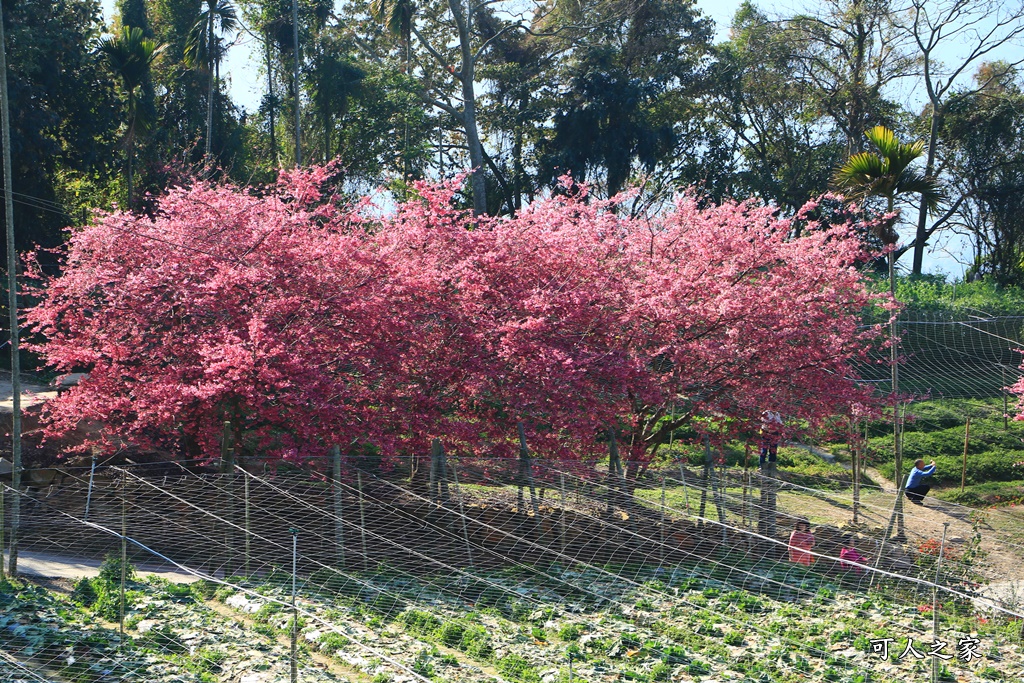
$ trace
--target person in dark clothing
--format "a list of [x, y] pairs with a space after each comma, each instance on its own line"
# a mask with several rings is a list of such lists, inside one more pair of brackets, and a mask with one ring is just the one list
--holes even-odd
[[922, 499], [930, 491], [930, 486], [923, 483], [925, 477], [932, 475], [936, 469], [934, 460], [926, 467], [922, 458], [915, 461], [915, 466], [911, 471], [907, 479], [905, 490], [907, 498], [913, 503], [919, 505], [923, 505]]

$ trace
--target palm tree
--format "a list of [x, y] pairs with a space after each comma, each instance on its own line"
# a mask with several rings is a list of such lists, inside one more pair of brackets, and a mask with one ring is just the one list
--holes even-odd
[[[897, 196], [919, 194], [930, 212], [934, 210], [943, 196], [936, 178], [921, 173], [910, 165], [924, 154], [924, 143], [920, 141], [909, 143], [900, 142], [892, 131], [882, 126], [876, 126], [864, 134], [877, 150], [859, 153], [852, 156], [833, 175], [833, 188], [852, 199], [862, 199], [873, 196], [886, 198], [888, 214], [892, 214]], [[897, 539], [904, 536], [904, 521], [902, 504], [903, 482], [899, 410], [895, 405], [893, 420], [895, 473], [898, 493], [892, 516], [897, 520]], [[879, 237], [890, 249], [888, 255], [888, 267], [890, 294], [895, 300], [895, 270], [897, 233], [894, 228], [896, 217], [891, 217], [877, 228]], [[892, 389], [894, 397], [898, 395], [899, 388], [897, 339], [895, 319], [890, 322]], [[885, 536], [891, 531], [893, 520], [891, 520]]]
[[410, 56], [409, 50], [410, 46], [412, 29], [412, 20], [416, 8], [412, 0], [372, 0], [370, 6], [371, 15], [379, 22], [385, 26], [389, 33], [401, 38], [405, 56], [407, 70]]
[[127, 158], [126, 163], [127, 189], [127, 207], [132, 208], [134, 140], [137, 134], [146, 131], [153, 122], [139, 115], [136, 91], [142, 86], [149, 74], [151, 65], [163, 47], [153, 40], [145, 38], [141, 28], [125, 26], [120, 34], [102, 39], [99, 45], [99, 50], [115, 74], [120, 77], [126, 94], [128, 113], [128, 123], [126, 135]]
[[[851, 199], [862, 199], [872, 195], [887, 198], [887, 212], [892, 213], [897, 195], [920, 194], [930, 210], [934, 210], [943, 196], [936, 180], [911, 167], [912, 163], [924, 154], [924, 143], [920, 141], [909, 143], [901, 143], [892, 131], [882, 126], [876, 126], [864, 134], [875, 147], [878, 153], [869, 151], [853, 155], [834, 174], [832, 187]], [[896, 238], [889, 234], [890, 239], [882, 238], [888, 244], [895, 244]]]
[[227, 49], [219, 35], [236, 30], [239, 24], [235, 8], [229, 0], [204, 0], [203, 9], [198, 16], [188, 38], [184, 55], [186, 64], [193, 68], [205, 69], [208, 75], [208, 104], [205, 143], [205, 154], [208, 158], [211, 153], [215, 84], [219, 76], [219, 65]]

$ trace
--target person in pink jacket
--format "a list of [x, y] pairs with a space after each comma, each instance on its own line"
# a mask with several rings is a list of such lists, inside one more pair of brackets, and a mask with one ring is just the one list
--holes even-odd
[[814, 561], [814, 557], [809, 551], [815, 546], [815, 537], [810, 531], [809, 523], [805, 521], [798, 521], [789, 538], [789, 556], [791, 562], [802, 564], [806, 566], [811, 566]]

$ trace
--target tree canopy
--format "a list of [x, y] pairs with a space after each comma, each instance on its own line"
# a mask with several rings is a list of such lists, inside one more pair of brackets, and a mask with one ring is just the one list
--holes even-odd
[[159, 202], [154, 220], [123, 212], [107, 214], [71, 236], [62, 274], [50, 277], [35, 268], [40, 303], [26, 314], [44, 361], [61, 371], [87, 370], [89, 378], [47, 406], [48, 433], [59, 434], [88, 419], [101, 425], [105, 446], [122, 439], [163, 446], [183, 455], [210, 454], [225, 420], [232, 421], [242, 452], [269, 458], [298, 458], [322, 453], [333, 444], [373, 447], [385, 455], [424, 453], [431, 438], [442, 437], [449, 449], [468, 454], [510, 454], [517, 422], [526, 424], [533, 449], [542, 454], [586, 458], [596, 455], [609, 428], [628, 438], [630, 459], [644, 462], [679, 424], [698, 418], [752, 425], [765, 405], [783, 407], [789, 417], [813, 423], [868, 397], [854, 382], [854, 367], [879, 330], [861, 327], [861, 311], [877, 300], [855, 266], [865, 256], [851, 225], [806, 227], [803, 238], [789, 239], [790, 223], [765, 207], [738, 202], [704, 209], [695, 197], [682, 196], [671, 211], [653, 222], [620, 217], [611, 202], [587, 202], [586, 189], [568, 183], [565, 195], [534, 203], [514, 218], [483, 218], [452, 205], [458, 183], [415, 185], [416, 196], [384, 216], [331, 195], [328, 168], [286, 173], [275, 190], [257, 195], [241, 188], [200, 183], [172, 191]]

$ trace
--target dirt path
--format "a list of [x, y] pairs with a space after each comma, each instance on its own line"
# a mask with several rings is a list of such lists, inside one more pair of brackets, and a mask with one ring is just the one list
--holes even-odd
[[[75, 581], [82, 578], [90, 578], [98, 576], [102, 561], [21, 551], [18, 555], [18, 573], [28, 576]], [[162, 577], [174, 583], [190, 583], [197, 580], [196, 576], [181, 571], [175, 567], [140, 565], [135, 568], [140, 577], [151, 575]], [[5, 567], [8, 559], [6, 552], [2, 557]]]
[[[1014, 509], [976, 510], [926, 496], [923, 507], [905, 502], [905, 528], [909, 543], [915, 545], [926, 539], [941, 539], [944, 524], [949, 523], [945, 541], [951, 546], [965, 548], [975, 535], [975, 525], [981, 536], [980, 549], [984, 555], [978, 567], [989, 583], [980, 590], [982, 594], [1001, 603], [1006, 608], [1024, 613], [1024, 513]], [[816, 524], [829, 524], [841, 526], [853, 520], [849, 491], [838, 495], [808, 496], [798, 492], [780, 499], [780, 506], [807, 516]], [[860, 521], [875, 529], [885, 529], [891, 514], [897, 488], [875, 468], [865, 468], [865, 474], [877, 487], [862, 489]]]

